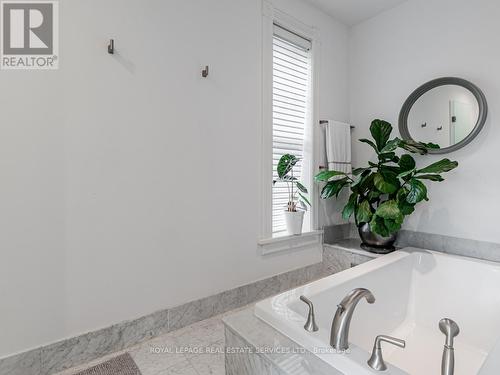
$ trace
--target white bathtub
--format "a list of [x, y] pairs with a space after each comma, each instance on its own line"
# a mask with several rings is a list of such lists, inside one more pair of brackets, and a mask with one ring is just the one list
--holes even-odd
[[[309, 350], [341, 372], [347, 375], [375, 374], [366, 363], [377, 335], [385, 334], [406, 340], [406, 349], [401, 349], [383, 343], [383, 354], [390, 368], [383, 374], [439, 375], [445, 336], [438, 329], [438, 321], [445, 317], [455, 320], [461, 331], [455, 340], [455, 375], [500, 374], [500, 305], [500, 264], [416, 249], [406, 249], [382, 257], [364, 264], [257, 303], [254, 314], [276, 329]], [[360, 301], [354, 312], [349, 335], [350, 353], [340, 354], [324, 351], [329, 345], [330, 329], [337, 305], [350, 290], [361, 287], [369, 289], [375, 296], [376, 302], [370, 305], [364, 299]], [[299, 298], [301, 294], [307, 296], [314, 304], [319, 331], [314, 334], [303, 330], [308, 308]]]

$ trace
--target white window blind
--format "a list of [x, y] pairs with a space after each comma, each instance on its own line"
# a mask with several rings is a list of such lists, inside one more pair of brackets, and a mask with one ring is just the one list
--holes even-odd
[[[292, 154], [303, 160], [304, 154], [304, 139], [306, 132], [310, 102], [311, 60], [311, 42], [304, 38], [277, 25], [274, 25], [273, 46], [273, 181], [278, 178], [276, 168], [280, 158], [285, 154]], [[273, 186], [272, 203], [272, 228], [273, 236], [286, 233], [286, 229], [283, 212], [288, 202], [288, 193], [287, 184], [278, 182]], [[301, 180], [303, 172], [302, 161], [294, 169], [294, 176]]]

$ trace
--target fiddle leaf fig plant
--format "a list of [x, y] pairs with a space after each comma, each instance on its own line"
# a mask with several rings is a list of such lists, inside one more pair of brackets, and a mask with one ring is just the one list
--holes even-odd
[[[369, 222], [371, 231], [383, 237], [387, 237], [399, 231], [403, 223], [405, 217], [413, 213], [417, 204], [423, 201], [428, 201], [427, 188], [424, 181], [440, 182], [445, 181], [441, 174], [451, 171], [458, 166], [458, 162], [447, 159], [443, 159], [423, 168], [418, 168], [415, 160], [411, 154], [427, 155], [429, 149], [440, 148], [436, 144], [418, 142], [396, 138], [389, 139], [393, 129], [391, 124], [382, 120], [375, 120], [371, 123], [370, 130], [373, 140], [367, 139], [359, 139], [373, 148], [377, 156], [377, 162], [368, 162], [368, 166], [355, 169], [351, 175], [338, 171], [322, 171], [314, 177], [316, 181], [324, 184], [321, 194], [322, 199], [337, 197], [346, 188], [350, 188], [351, 194], [341, 214], [346, 221], [353, 216], [357, 226]], [[401, 155], [397, 154], [398, 149], [409, 152]]]
[[301, 183], [298, 180], [294, 175], [294, 168], [300, 159], [293, 155], [289, 154], [285, 154], [280, 159], [277, 166], [278, 179], [272, 182], [275, 184], [278, 182], [282, 182], [286, 183], [288, 195], [287, 211], [291, 212], [295, 212], [299, 209], [306, 211], [310, 203], [307, 197], [308, 191], [306, 187]]

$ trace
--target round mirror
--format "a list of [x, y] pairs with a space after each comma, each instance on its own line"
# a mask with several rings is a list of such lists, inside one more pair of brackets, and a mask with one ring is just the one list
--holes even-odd
[[440, 149], [430, 149], [429, 153], [437, 154], [451, 152], [462, 148], [474, 139], [483, 127], [487, 116], [487, 104], [485, 96], [479, 88], [470, 82], [459, 78], [450, 77], [433, 80], [423, 85], [411, 94], [402, 107], [399, 119], [399, 127], [402, 138], [427, 143], [439, 144]]

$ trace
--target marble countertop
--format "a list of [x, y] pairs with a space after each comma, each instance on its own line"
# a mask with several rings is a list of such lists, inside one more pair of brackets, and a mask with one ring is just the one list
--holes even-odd
[[328, 248], [328, 247], [346, 251], [359, 255], [375, 259], [384, 255], [382, 254], [377, 254], [369, 252], [361, 248], [361, 240], [359, 239], [347, 238], [349, 239], [344, 239], [336, 241], [332, 243], [325, 243], [324, 246]]

